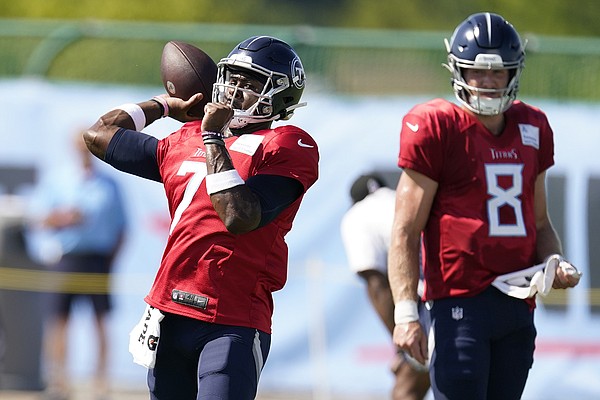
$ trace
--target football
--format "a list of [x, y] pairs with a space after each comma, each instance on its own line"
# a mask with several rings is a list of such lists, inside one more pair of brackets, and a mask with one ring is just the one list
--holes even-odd
[[204, 94], [203, 100], [192, 108], [189, 113], [194, 116], [203, 117], [204, 113], [204, 106], [211, 100], [213, 84], [215, 83], [217, 72], [217, 66], [210, 56], [200, 49], [193, 45], [178, 41], [169, 41], [163, 48], [161, 60], [161, 76], [163, 84], [167, 92], [170, 96], [187, 100], [193, 95], [200, 92]]

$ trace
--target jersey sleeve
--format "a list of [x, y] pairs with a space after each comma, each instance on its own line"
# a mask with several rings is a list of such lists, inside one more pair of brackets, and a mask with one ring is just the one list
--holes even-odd
[[121, 128], [115, 134], [109, 143], [106, 153], [104, 161], [118, 170], [144, 178], [160, 182], [161, 180], [157, 162], [157, 150], [158, 140], [154, 137], [141, 132]]
[[416, 106], [404, 116], [400, 134], [400, 148], [398, 160], [398, 166], [403, 169], [406, 168], [414, 170], [434, 180], [439, 182], [444, 160], [443, 143], [441, 134], [445, 128], [440, 127], [445, 123], [434, 116], [432, 105], [428, 104]]
[[319, 156], [318, 147], [313, 138], [301, 129], [293, 126], [284, 126], [275, 129], [275, 134], [269, 140], [264, 143], [263, 155], [263, 159], [256, 173], [261, 174], [279, 175], [293, 178], [299, 181], [303, 186], [305, 191], [314, 184], [318, 177], [318, 168]]
[[546, 115], [542, 113], [542, 121], [540, 125], [541, 127], [541, 144], [539, 162], [539, 169], [540, 173], [550, 168], [554, 163], [554, 145], [553, 132], [547, 119]]

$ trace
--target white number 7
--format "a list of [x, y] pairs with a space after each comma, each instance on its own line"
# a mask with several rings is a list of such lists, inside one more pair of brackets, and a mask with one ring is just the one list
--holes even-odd
[[181, 165], [177, 173], [178, 176], [183, 176], [189, 173], [193, 173], [193, 175], [188, 182], [182, 199], [180, 203], [177, 207], [172, 220], [169, 232], [170, 235], [179, 221], [183, 213], [191, 203], [193, 197], [197, 191], [206, 175], [207, 175], [207, 167], [205, 163], [192, 161], [184, 161]]

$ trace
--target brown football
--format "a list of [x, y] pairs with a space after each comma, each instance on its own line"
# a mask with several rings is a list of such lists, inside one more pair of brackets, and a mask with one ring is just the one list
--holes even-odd
[[200, 92], [204, 94], [202, 101], [190, 110], [190, 114], [196, 116], [203, 117], [204, 113], [204, 106], [211, 100], [213, 84], [215, 83], [217, 72], [217, 66], [210, 56], [200, 49], [193, 45], [179, 41], [169, 41], [163, 48], [161, 60], [161, 76], [163, 84], [167, 92], [170, 96], [187, 100], [193, 95]]

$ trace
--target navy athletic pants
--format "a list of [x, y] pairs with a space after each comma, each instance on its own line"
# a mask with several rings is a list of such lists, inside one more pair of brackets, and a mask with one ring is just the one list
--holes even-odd
[[524, 300], [511, 297], [491, 286], [487, 290], [477, 296], [465, 298], [449, 298], [428, 302], [422, 322], [429, 334], [431, 367], [430, 372], [433, 393], [436, 400], [520, 400], [532, 364], [535, 345], [536, 331], [534, 324], [533, 311]]
[[161, 329], [155, 364], [154, 368], [148, 371], [148, 384], [151, 400], [250, 400], [255, 398], [260, 374], [270, 348], [270, 335], [252, 328], [214, 324], [172, 314], [166, 314], [160, 325]]

